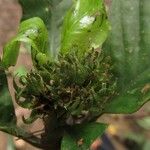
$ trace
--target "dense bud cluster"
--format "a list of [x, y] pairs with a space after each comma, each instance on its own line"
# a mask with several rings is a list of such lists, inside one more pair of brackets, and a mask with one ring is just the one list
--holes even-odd
[[71, 52], [64, 56], [59, 54], [57, 61], [53, 62], [48, 62], [44, 65], [39, 65], [37, 70], [32, 71], [26, 76], [21, 76], [20, 81], [21, 86], [19, 88], [14, 81], [14, 86], [16, 90], [16, 100], [19, 105], [23, 107], [31, 109], [32, 111], [30, 118], [23, 120], [26, 122], [31, 122], [39, 117], [43, 117], [54, 111], [58, 119], [65, 123], [69, 124], [80, 123], [84, 121], [88, 121], [101, 114], [104, 107], [107, 102], [115, 95], [116, 87], [116, 80], [113, 75], [112, 71], [111, 58], [109, 57], [104, 57], [103, 54], [94, 50], [87, 54], [81, 58], [76, 57], [78, 56], [76, 52]]

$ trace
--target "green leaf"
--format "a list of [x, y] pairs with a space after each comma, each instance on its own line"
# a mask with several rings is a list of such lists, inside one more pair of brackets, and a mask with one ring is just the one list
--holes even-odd
[[10, 124], [14, 124], [16, 122], [16, 118], [13, 104], [12, 99], [9, 92], [7, 84], [7, 79], [5, 73], [5, 72], [1, 67], [0, 69], [0, 125], [4, 125], [9, 123]]
[[60, 35], [63, 18], [67, 9], [69, 8], [72, 3], [72, 0], [43, 0], [45, 1], [37, 0], [19, 0], [23, 10], [23, 16], [22, 20], [28, 19], [32, 17], [40, 17], [44, 22], [48, 30], [49, 36], [49, 49], [53, 55], [56, 55], [58, 50], [60, 46]]
[[89, 149], [90, 146], [94, 140], [98, 137], [103, 134], [107, 126], [108, 125], [97, 123], [90, 123], [88, 124], [77, 125], [75, 126], [69, 128], [71, 129], [68, 129], [63, 138], [62, 144], [61, 147], [62, 150], [84, 150]]
[[35, 56], [36, 58], [36, 54], [40, 52], [44, 54], [48, 54], [47, 50], [48, 46], [48, 35], [47, 30], [43, 22], [40, 18], [34, 17], [36, 18], [27, 19], [29, 20], [24, 21], [20, 24], [18, 33], [15, 38], [14, 38], [9, 42], [8, 43], [4, 48], [3, 54], [2, 63], [5, 68], [7, 68], [13, 65], [15, 65], [18, 57], [20, 47], [20, 43], [23, 42], [27, 44], [31, 45], [31, 51], [33, 62], [36, 63]]
[[89, 0], [77, 0], [73, 6], [67, 14], [64, 20], [61, 45], [61, 49], [62, 53], [66, 53], [73, 49], [78, 49], [80, 54], [84, 54], [84, 52], [92, 48], [97, 48], [102, 45], [104, 41], [105, 41], [109, 30], [109, 26], [105, 9], [103, 2], [103, 0], [97, 0], [93, 1]]
[[105, 49], [106, 55], [110, 55], [114, 63], [116, 76], [118, 76], [118, 95], [111, 100], [106, 106], [104, 112], [113, 113], [131, 113], [136, 111], [146, 102], [150, 100], [150, 39], [150, 8], [150, 0], [132, 0], [134, 1], [129, 0], [123, 1], [125, 0], [113, 0], [112, 3], [109, 19], [110, 19], [112, 30], [108, 39], [103, 48]]

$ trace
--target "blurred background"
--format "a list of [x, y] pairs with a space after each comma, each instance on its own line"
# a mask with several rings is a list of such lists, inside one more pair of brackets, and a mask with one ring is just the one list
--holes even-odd
[[[139, 111], [131, 115], [114, 115], [116, 114], [108, 115], [104, 115], [97, 120], [103, 122], [110, 123], [110, 124], [106, 132], [102, 138], [98, 138], [92, 145], [93, 150], [150, 150], [150, 103], [145, 104]], [[21, 8], [17, 2], [17, 0], [0, 0], [0, 55], [2, 54], [2, 50], [7, 41], [13, 37], [17, 31], [17, 27], [18, 27], [21, 16]], [[4, 133], [0, 132], [0, 150], [38, 150], [26, 143], [22, 140], [10, 136]], [[21, 52], [19, 59], [15, 68], [9, 68], [10, 75], [8, 79], [9, 87], [12, 97], [14, 97], [14, 92], [12, 84], [12, 80], [11, 73], [16, 72], [22, 74], [31, 69], [32, 65], [29, 53], [22, 47]], [[18, 124], [30, 131], [38, 135], [43, 127], [41, 120], [36, 121], [33, 125], [24, 125], [21, 120], [21, 115], [28, 115], [29, 111], [21, 108], [17, 106], [14, 101], [15, 111], [18, 118]], [[110, 3], [110, 0], [106, 0], [106, 3], [109, 7]]]

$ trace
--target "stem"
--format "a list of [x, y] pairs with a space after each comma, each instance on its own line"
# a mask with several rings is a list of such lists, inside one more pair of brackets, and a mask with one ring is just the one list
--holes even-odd
[[43, 147], [41, 143], [41, 139], [37, 137], [32, 134], [31, 134], [16, 126], [10, 126], [12, 127], [8, 126], [1, 126], [0, 129], [2, 131], [9, 134], [17, 137], [24, 140], [25, 141], [32, 145], [36, 147], [41, 148]]
[[58, 127], [59, 124], [57, 120], [56, 116], [54, 112], [51, 112], [49, 116], [48, 114], [48, 116], [44, 118], [45, 132], [46, 133], [42, 134], [42, 142], [41, 140], [43, 147], [44, 145], [44, 150], [60, 150], [61, 148], [61, 142], [63, 134], [63, 129], [60, 127]]

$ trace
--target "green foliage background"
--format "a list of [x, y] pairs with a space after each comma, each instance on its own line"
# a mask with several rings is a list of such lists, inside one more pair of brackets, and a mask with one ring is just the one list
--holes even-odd
[[[42, 21], [37, 18], [31, 19], [24, 22], [20, 25], [19, 34], [9, 43], [4, 48], [4, 53], [1, 65], [1, 74], [0, 82], [1, 86], [0, 91], [2, 93], [0, 97], [0, 105], [1, 103], [0, 111], [5, 113], [0, 113], [0, 129], [5, 132], [18, 136], [19, 135], [25, 139], [27, 139], [26, 133], [22, 132], [15, 124], [15, 118], [13, 105], [8, 90], [6, 77], [4, 73], [4, 67], [7, 68], [12, 65], [15, 65], [18, 55], [20, 42], [25, 42], [32, 45], [32, 58], [35, 66], [45, 63], [43, 60], [53, 60], [59, 49], [63, 54], [68, 53], [68, 50], [73, 49], [78, 49], [82, 52], [88, 51], [94, 45], [97, 49], [100, 45], [106, 57], [109, 56], [113, 59], [114, 73], [118, 79], [117, 86], [117, 95], [108, 101], [102, 113], [132, 113], [136, 111], [145, 103], [150, 100], [150, 32], [150, 0], [113, 0], [108, 16], [111, 26], [111, 30], [105, 43], [103, 45], [109, 30], [109, 25], [107, 21], [106, 14], [102, 4], [96, 0], [97, 4], [88, 0], [84, 1], [84, 5], [80, 0], [77, 1], [81, 4], [81, 9], [77, 9], [78, 16], [74, 15], [73, 10], [76, 10], [76, 5], [73, 6], [66, 16], [61, 37], [60, 33], [62, 28], [63, 16], [68, 9], [72, 2], [65, 0], [44, 0], [46, 1], [35, 0], [31, 1], [27, 0], [20, 0], [20, 4], [22, 5], [24, 15], [22, 19], [23, 20], [33, 17], [41, 17], [46, 25], [47, 29], [45, 27]], [[96, 136], [95, 130], [100, 131], [102, 135], [106, 125], [92, 123], [84, 126], [73, 126], [72, 130], [77, 131], [82, 134], [73, 135], [73, 132], [66, 132], [62, 143], [62, 149], [66, 149], [68, 141], [74, 145], [74, 149], [78, 149], [77, 141], [82, 138], [86, 139], [85, 140], [82, 146], [87, 148], [97, 135]], [[95, 13], [93, 18], [98, 19], [91, 26], [89, 25], [85, 30], [80, 29], [79, 24], [82, 18], [93, 13], [93, 9], [103, 14]], [[87, 37], [91, 37], [92, 42], [90, 43]], [[102, 24], [101, 28], [97, 28], [99, 23]], [[12, 124], [13, 121], [14, 128], [9, 128]], [[28, 142], [35, 145], [33, 140]], [[87, 6], [83, 10], [83, 5]], [[84, 31], [91, 31], [88, 33]], [[84, 138], [88, 136], [89, 139]], [[69, 39], [66, 39], [68, 35]], [[11, 108], [9, 109], [3, 109], [5, 108]], [[49, 48], [51, 52], [48, 51]]]

